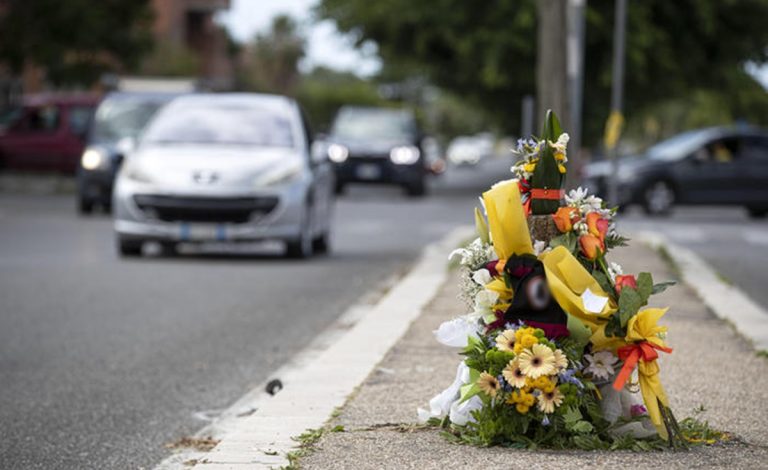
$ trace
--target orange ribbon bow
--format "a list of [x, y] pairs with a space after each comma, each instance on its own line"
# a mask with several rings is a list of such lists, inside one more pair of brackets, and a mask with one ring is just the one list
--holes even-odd
[[658, 357], [657, 350], [669, 353], [673, 352], [672, 348], [661, 346], [644, 340], [643, 342], [635, 343], [620, 347], [617, 351], [618, 356], [624, 363], [622, 368], [613, 384], [613, 388], [617, 391], [621, 391], [629, 379], [639, 360], [650, 362], [655, 361]]

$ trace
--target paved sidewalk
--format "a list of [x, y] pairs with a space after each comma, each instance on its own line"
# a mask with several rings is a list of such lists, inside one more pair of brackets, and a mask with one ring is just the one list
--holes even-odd
[[[452, 382], [459, 357], [455, 350], [441, 345], [434, 340], [432, 332], [440, 323], [464, 312], [461, 302], [457, 300], [456, 273], [452, 273], [436, 297], [329, 425], [344, 425], [344, 432], [327, 432], [314, 446], [315, 451], [299, 460], [301, 469], [390, 469], [523, 468], [527, 469], [603, 467], [624, 468], [768, 468], [768, 359], [759, 356], [730, 326], [714, 317], [686, 285], [679, 285], [653, 298], [653, 305], [672, 307], [662, 322], [669, 327], [668, 344], [675, 349], [673, 354], [663, 358], [661, 363], [663, 382], [679, 419], [688, 416], [694, 408], [704, 405], [708, 411], [700, 418], [708, 420], [713, 427], [732, 433], [737, 438], [728, 443], [696, 448], [688, 452], [656, 452], [642, 453], [620, 452], [546, 451], [533, 452], [501, 448], [479, 448], [449, 443], [434, 429], [417, 427], [416, 407], [426, 407], [429, 399]], [[615, 250], [612, 259], [619, 261], [627, 272], [651, 271], [658, 282], [675, 277], [654, 251], [636, 242], [634, 246]]]

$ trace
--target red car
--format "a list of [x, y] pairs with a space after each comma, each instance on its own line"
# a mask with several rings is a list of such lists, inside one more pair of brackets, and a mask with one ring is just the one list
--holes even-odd
[[0, 168], [19, 170], [36, 170], [74, 173], [77, 167], [82, 154], [93, 113], [100, 100], [100, 96], [89, 94], [40, 94], [24, 96], [21, 108], [14, 111], [5, 128], [0, 131]]

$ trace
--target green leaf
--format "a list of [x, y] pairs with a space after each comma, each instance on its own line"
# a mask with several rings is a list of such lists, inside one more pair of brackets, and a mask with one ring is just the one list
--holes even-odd
[[483, 243], [488, 244], [490, 243], [489, 230], [485, 219], [480, 209], [476, 207], [475, 210], [475, 220], [476, 230], [479, 237]]
[[651, 294], [657, 294], [663, 292], [669, 287], [676, 285], [676, 281], [665, 281], [667, 282], [657, 283], [659, 284], [654, 284], [652, 288]]
[[631, 317], [635, 315], [642, 306], [643, 302], [640, 296], [636, 290], [630, 287], [622, 287], [619, 299], [619, 316], [621, 327], [626, 327], [627, 323]]
[[577, 408], [571, 407], [566, 410], [567, 411], [563, 414], [563, 418], [567, 426], [572, 425], [581, 420], [582, 420], [583, 416]]
[[605, 273], [601, 271], [595, 270], [592, 275], [604, 291], [608, 294], [615, 299], [615, 290]]
[[551, 141], [555, 142], [563, 132], [561, 126], [560, 122], [556, 114], [551, 110], [547, 110], [545, 121], [543, 134], [543, 138]]
[[587, 421], [581, 420], [571, 425], [571, 431], [583, 434], [590, 433], [594, 428], [592, 424]]
[[640, 297], [644, 304], [646, 304], [652, 292], [653, 288], [653, 282], [651, 274], [647, 272], [643, 272], [638, 275], [637, 280], [637, 291]]
[[575, 346], [578, 350], [582, 350], [589, 342], [592, 333], [591, 329], [584, 324], [581, 320], [571, 315], [567, 315], [567, 327], [571, 338], [575, 344]]

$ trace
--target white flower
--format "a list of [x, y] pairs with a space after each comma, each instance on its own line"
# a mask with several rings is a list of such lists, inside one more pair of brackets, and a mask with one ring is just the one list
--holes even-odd
[[493, 279], [488, 270], [483, 268], [474, 272], [472, 276], [473, 281], [479, 285], [484, 286], [492, 281]]
[[533, 245], [534, 253], [537, 257], [538, 256], [546, 251], [550, 250], [549, 249], [547, 242], [539, 240], [535, 240]]
[[621, 266], [617, 263], [611, 261], [608, 267], [608, 272], [610, 276], [612, 281], [615, 281], [615, 277], [618, 275], [622, 275], [623, 274], [623, 270]]
[[484, 289], [477, 293], [475, 300], [475, 314], [481, 315], [485, 315], [492, 313], [494, 305], [496, 304], [499, 298], [499, 293]]
[[463, 348], [467, 346], [469, 336], [477, 337], [480, 329], [476, 319], [469, 317], [460, 317], [458, 318], [444, 322], [433, 332], [438, 342], [447, 346]]
[[589, 364], [585, 369], [585, 372], [590, 373], [594, 378], [601, 379], [607, 379], [614, 374], [614, 367], [618, 360], [616, 356], [609, 351], [600, 351], [592, 354], [585, 354], [584, 357]]
[[581, 205], [581, 201], [587, 196], [588, 192], [586, 188], [579, 187], [568, 192], [565, 196], [565, 200], [567, 205], [577, 207]]

